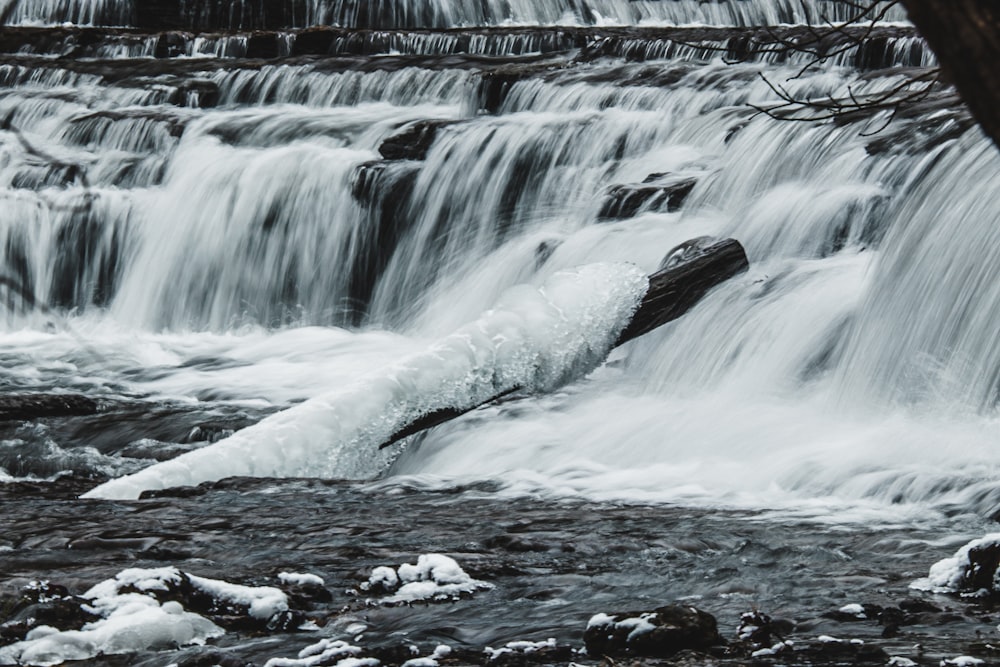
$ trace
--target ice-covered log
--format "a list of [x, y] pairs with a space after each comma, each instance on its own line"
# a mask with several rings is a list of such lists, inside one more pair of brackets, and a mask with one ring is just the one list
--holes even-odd
[[[747, 270], [748, 259], [740, 243], [732, 239], [719, 240], [709, 237], [701, 237], [687, 241], [671, 250], [663, 260], [658, 271], [649, 277], [649, 286], [629, 324], [622, 332], [615, 344], [621, 345], [679, 317], [692, 308], [709, 290], [728, 279]], [[412, 435], [454, 419], [468, 412], [508, 396], [520, 388], [513, 388], [470, 407], [450, 407], [424, 415], [395, 433], [379, 447], [384, 448]]]
[[695, 239], [670, 252], [660, 270], [649, 278], [631, 264], [596, 264], [554, 274], [541, 289], [523, 285], [509, 289], [494, 308], [422, 352], [374, 372], [353, 383], [276, 414], [217, 443], [101, 485], [83, 497], [135, 499], [144, 491], [201, 483], [232, 476], [368, 478], [383, 469], [393, 457], [379, 446], [455, 417], [517, 390], [533, 393], [547, 392], [586, 374], [602, 363], [612, 348], [677, 317], [694, 305], [710, 288], [747, 268], [746, 257], [738, 242]]

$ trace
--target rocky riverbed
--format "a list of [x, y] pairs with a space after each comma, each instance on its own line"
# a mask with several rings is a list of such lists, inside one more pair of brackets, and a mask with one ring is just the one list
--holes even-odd
[[[965, 597], [924, 592], [910, 588], [934, 563], [989, 527], [970, 517], [948, 519], [949, 533], [930, 523], [864, 526], [754, 512], [500, 496], [489, 486], [427, 490], [408, 483], [354, 483], [314, 480], [233, 479], [199, 487], [158, 492], [135, 502], [81, 501], [76, 496], [94, 485], [94, 479], [66, 477], [52, 482], [15, 482], [0, 486], [0, 622], [0, 662], [10, 657], [45, 625], [69, 632], [101, 620], [97, 585], [122, 576], [139, 568], [178, 573], [184, 580], [226, 582], [245, 592], [242, 604], [218, 583], [199, 593], [207, 584], [138, 585], [128, 590], [209, 620], [219, 629], [202, 645], [143, 644], [142, 632], [119, 634], [118, 655], [98, 654], [74, 664], [135, 665], [363, 664], [344, 660], [377, 660], [383, 665], [478, 664], [612, 664], [631, 661], [695, 664], [860, 664], [929, 665], [962, 657], [996, 661], [999, 614], [991, 597]], [[662, 623], [687, 628], [665, 643], [635, 643], [643, 627], [662, 624], [652, 611], [670, 605]], [[285, 603], [255, 613], [246, 601], [283, 594]], [[695, 613], [715, 623], [718, 632], [699, 621], [689, 628], [668, 614]], [[399, 594], [407, 573], [424, 587], [425, 597]], [[435, 557], [453, 562], [461, 576], [429, 566]], [[594, 627], [618, 638], [594, 642]], [[403, 581], [386, 585], [386, 573], [398, 572]], [[629, 632], [615, 631], [614, 622], [626, 622]]]

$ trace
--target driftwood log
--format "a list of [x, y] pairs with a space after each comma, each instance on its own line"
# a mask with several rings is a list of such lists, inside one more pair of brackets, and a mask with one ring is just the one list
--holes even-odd
[[[747, 270], [749, 265], [745, 251], [739, 242], [732, 239], [720, 240], [702, 236], [682, 244], [667, 254], [658, 271], [649, 277], [649, 287], [630, 323], [623, 331], [616, 342], [615, 348], [682, 316], [696, 304], [715, 286]], [[513, 389], [492, 397], [480, 404], [468, 409], [449, 408], [429, 413], [415, 420], [392, 435], [380, 448], [385, 448], [405, 438], [446, 422], [515, 393], [519, 389]]]

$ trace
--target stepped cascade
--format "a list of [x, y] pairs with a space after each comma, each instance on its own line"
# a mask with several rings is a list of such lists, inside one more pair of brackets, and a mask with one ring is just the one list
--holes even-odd
[[[332, 392], [410, 357], [521, 293], [583, 266], [630, 263], [649, 275], [670, 248], [696, 236], [734, 237], [748, 250], [751, 271], [720, 286], [686, 316], [613, 352], [608, 363], [558, 390], [484, 408], [379, 455], [339, 466], [340, 459], [266, 468], [269, 475], [399, 479], [430, 486], [485, 480], [504, 492], [766, 508], [796, 507], [803, 501], [891, 514], [903, 506], [988, 514], [1000, 504], [994, 450], [1000, 370], [995, 318], [999, 310], [1000, 156], [945, 85], [890, 119], [880, 110], [809, 122], [782, 122], [755, 110], [778, 102], [779, 87], [798, 99], [876, 96], [937, 65], [899, 6], [878, 7], [810, 52], [817, 25], [850, 20], [858, 8], [835, 0], [242, 0], [4, 0], [0, 14], [0, 238], [5, 284], [0, 324], [4, 392], [72, 393], [105, 403], [118, 425], [89, 421], [4, 427], [0, 477], [46, 477], [67, 469], [99, 479], [122, 476], [213, 441], [279, 410]], [[259, 451], [274, 455], [282, 443], [263, 437]], [[162, 406], [145, 420], [135, 404]]]

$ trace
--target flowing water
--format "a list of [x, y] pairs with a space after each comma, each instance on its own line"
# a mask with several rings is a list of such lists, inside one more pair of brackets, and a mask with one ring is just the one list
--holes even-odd
[[[1000, 156], [947, 89], [892, 119], [874, 112], [835, 122], [779, 122], [752, 108], [777, 102], [775, 84], [802, 98], [878, 94], [936, 64], [897, 6], [887, 11], [885, 33], [805, 70], [811, 57], [736, 46], [734, 27], [844, 20], [851, 8], [829, 0], [464, 1], [235, 3], [225, 12], [212, 3], [11, 0], [7, 22], [63, 32], [54, 47], [36, 40], [0, 63], [0, 243], [4, 275], [23, 285], [45, 308], [8, 287], [0, 317], [0, 385], [10, 394], [71, 392], [112, 406], [99, 415], [7, 423], [0, 434], [0, 479], [50, 479], [67, 471], [101, 483], [191, 450], [209, 451], [234, 430], [321, 395], [338, 412], [376, 416], [398, 404], [428, 406], [481, 372], [476, 365], [436, 385], [401, 379], [392, 370], [491, 309], [538, 298], [537, 288], [585, 264], [611, 271], [598, 289], [570, 289], [568, 305], [582, 313], [632, 265], [650, 274], [674, 245], [703, 235], [737, 238], [747, 250], [751, 271], [721, 285], [684, 317], [612, 352], [607, 363], [588, 374], [559, 372], [559, 388], [490, 405], [373, 456], [365, 438], [347, 440], [360, 454], [344, 459], [342, 441], [303, 463], [285, 455], [296, 443], [257, 429], [249, 447], [267, 466], [203, 455], [213, 471], [187, 481], [246, 474], [375, 480], [378, 489], [452, 490], [456, 513], [466, 488], [501, 504], [512, 498], [759, 512], [862, 530], [873, 524], [962, 533], [978, 531], [1000, 508], [996, 450], [1000, 393], [1000, 204]], [[618, 187], [694, 182], [680, 207], [649, 205], [610, 220], [604, 204]], [[385, 160], [378, 150], [386, 139], [428, 120], [437, 131], [425, 155]], [[621, 324], [580, 314], [573, 346], [603, 353]], [[304, 440], [331, 438], [321, 416], [293, 424]], [[434, 351], [449, 370], [479, 352]], [[363, 388], [371, 377], [394, 381], [393, 398]], [[154, 22], [208, 34], [148, 32]], [[524, 315], [526, 340], [548, 326]], [[78, 31], [67, 23], [141, 29]], [[940, 545], [922, 533], [926, 559]], [[225, 32], [264, 27], [273, 33]]]

